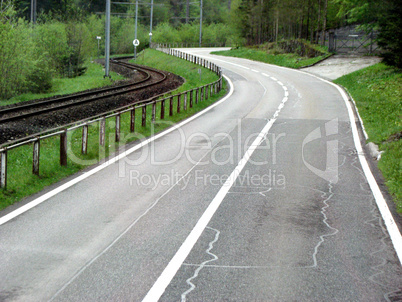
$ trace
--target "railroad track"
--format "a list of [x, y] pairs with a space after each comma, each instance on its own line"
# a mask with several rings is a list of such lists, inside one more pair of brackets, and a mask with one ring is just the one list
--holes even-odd
[[84, 92], [72, 95], [63, 96], [58, 98], [51, 99], [28, 104], [22, 104], [17, 106], [1, 109], [0, 110], [0, 124], [10, 122], [59, 110], [78, 106], [108, 98], [132, 92], [137, 90], [156, 85], [166, 80], [167, 76], [163, 72], [153, 69], [124, 62], [120, 60], [128, 59], [132, 57], [122, 57], [117, 60], [113, 58], [110, 62], [113, 64], [119, 65], [129, 69], [135, 70], [143, 74], [144, 78], [138, 81], [132, 83], [99, 89], [95, 91]]

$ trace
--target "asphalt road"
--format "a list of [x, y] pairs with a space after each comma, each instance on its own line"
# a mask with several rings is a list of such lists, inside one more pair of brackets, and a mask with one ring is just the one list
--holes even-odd
[[209, 58], [224, 68], [224, 73], [233, 83], [234, 90], [228, 98], [210, 110], [144, 147], [87, 177], [22, 214], [0, 226], [0, 301], [155, 301], [275, 301], [395, 301], [402, 298], [402, 268], [358, 159], [347, 108], [338, 90], [333, 86], [313, 76], [287, 69], [235, 58], [210, 57], [207, 50], [189, 50]]

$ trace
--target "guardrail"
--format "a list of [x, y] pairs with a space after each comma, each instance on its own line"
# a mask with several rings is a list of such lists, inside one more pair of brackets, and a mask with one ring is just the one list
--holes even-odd
[[176, 113], [180, 113], [181, 110], [186, 111], [194, 105], [221, 91], [222, 87], [222, 71], [220, 67], [202, 58], [160, 45], [154, 45], [159, 50], [165, 53], [188, 61], [197, 64], [214, 72], [219, 76], [218, 80], [203, 86], [199, 87], [177, 94], [164, 97], [166, 94], [153, 97], [142, 102], [127, 106], [62, 127], [56, 128], [17, 140], [0, 145], [0, 189], [7, 189], [8, 152], [21, 146], [32, 145], [33, 150], [32, 163], [32, 173], [39, 176], [40, 172], [40, 145], [43, 140], [53, 137], [59, 137], [60, 145], [60, 166], [67, 166], [68, 158], [68, 132], [82, 128], [81, 153], [87, 155], [88, 143], [89, 126], [97, 123], [99, 126], [99, 146], [105, 146], [106, 124], [106, 119], [115, 118], [115, 142], [119, 142], [121, 134], [121, 115], [130, 111], [130, 133], [135, 132], [135, 124], [136, 110], [141, 110], [141, 126], [146, 127], [147, 118], [150, 118], [151, 122], [155, 123], [157, 112], [157, 104], [160, 103], [160, 119], [163, 120], [167, 115], [172, 116]]
[[[200, 46], [198, 42], [193, 42], [189, 43], [183, 42], [171, 42], [169, 43], [151, 43], [151, 48], [161, 47], [166, 48], [200, 48]], [[202, 43], [201, 47], [233, 47], [238, 46], [231, 43]]]

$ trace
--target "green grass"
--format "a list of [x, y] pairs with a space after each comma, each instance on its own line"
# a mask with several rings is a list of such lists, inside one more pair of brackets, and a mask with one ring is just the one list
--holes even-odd
[[376, 65], [357, 71], [339, 78], [335, 82], [345, 87], [355, 100], [370, 140], [378, 145], [380, 149], [384, 152], [378, 165], [382, 173], [386, 180], [386, 184], [396, 203], [398, 212], [402, 214], [402, 141], [400, 137], [402, 130], [402, 71], [385, 65], [381, 63]]
[[[191, 88], [198, 86], [207, 84], [212, 82], [216, 80], [217, 78], [215, 74], [203, 68], [202, 69], [201, 78], [198, 71], [201, 67], [192, 63], [185, 61], [181, 60], [181, 64], [177, 65], [177, 59], [172, 56], [168, 56], [158, 51], [151, 49], [147, 49], [146, 52], [142, 52], [136, 62], [138, 64], [144, 64], [148, 66], [154, 67], [162, 70], [174, 73], [181, 76], [187, 80], [177, 91], [185, 91]], [[134, 62], [133, 60], [130, 62]]]
[[54, 78], [52, 83], [53, 85], [51, 90], [47, 93], [35, 94], [31, 93], [27, 93], [19, 95], [7, 100], [0, 100], [0, 106], [2, 106], [22, 102], [37, 99], [45, 98], [53, 96], [58, 95], [70, 94], [89, 89], [98, 88], [110, 85], [115, 81], [124, 79], [124, 77], [116, 73], [111, 72], [112, 80], [108, 78], [104, 79], [103, 77], [104, 75], [103, 66], [99, 64], [95, 63], [88, 62], [86, 65], [88, 68], [86, 73], [82, 76], [74, 78]]
[[227, 56], [243, 58], [275, 65], [292, 68], [300, 68], [314, 64], [327, 57], [328, 55], [311, 58], [301, 57], [295, 54], [270, 54], [263, 50], [254, 49], [246, 48], [239, 48], [237, 49], [233, 49], [226, 51], [221, 51], [213, 52], [213, 54]]
[[[130, 142], [146, 137], [159, 132], [209, 106], [227, 93], [223, 88], [220, 93], [203, 101], [184, 111], [183, 100], [181, 104], [181, 112], [177, 114], [177, 97], [174, 98], [174, 115], [169, 118], [169, 103], [166, 103], [165, 120], [160, 120], [160, 102], [157, 106], [156, 122], [152, 125], [151, 118], [151, 105], [147, 106], [147, 119], [145, 128], [141, 124], [141, 110], [136, 109], [136, 116], [135, 133], [130, 133], [130, 112], [121, 115], [121, 140], [119, 144], [114, 141], [115, 134], [114, 129], [115, 119], [111, 118], [106, 121], [106, 142], [104, 147], [99, 147], [98, 141], [99, 135], [99, 123], [89, 125], [89, 138], [88, 151], [86, 155], [81, 155], [81, 142], [82, 130], [78, 129], [68, 133], [69, 150], [67, 167], [60, 167], [59, 162], [59, 137], [48, 139], [41, 141], [40, 176], [32, 175], [32, 145], [17, 148], [8, 151], [8, 181], [7, 190], [0, 190], [0, 210], [24, 198], [42, 190], [46, 187], [67, 177], [87, 167], [112, 154], [119, 148]], [[177, 90], [184, 91], [210, 83], [218, 79], [214, 73], [202, 67], [202, 75], [200, 83], [198, 71], [201, 67], [174, 57], [152, 50], [146, 50], [145, 61], [136, 62], [174, 73], [185, 78], [187, 82]]]

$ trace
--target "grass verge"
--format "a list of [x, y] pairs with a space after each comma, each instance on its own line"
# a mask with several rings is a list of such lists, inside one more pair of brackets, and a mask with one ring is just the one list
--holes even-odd
[[302, 57], [296, 54], [291, 53], [285, 54], [270, 54], [263, 50], [254, 49], [246, 48], [239, 48], [237, 49], [233, 49], [226, 51], [221, 51], [213, 52], [213, 54], [225, 56], [238, 57], [275, 65], [292, 68], [296, 69], [308, 66], [316, 63], [328, 57], [328, 55], [324, 55], [312, 58]]
[[7, 100], [0, 100], [0, 106], [8, 105], [31, 100], [50, 97], [57, 95], [71, 94], [89, 89], [99, 88], [111, 85], [115, 81], [124, 79], [124, 77], [116, 73], [111, 72], [112, 80], [108, 79], [110, 78], [103, 79], [104, 73], [103, 68], [100, 64], [89, 62], [86, 66], [88, 67], [87, 72], [83, 75], [79, 77], [73, 78], [54, 78], [52, 84], [52, 89], [47, 93], [35, 94], [31, 93], [27, 93], [19, 95]]
[[[223, 90], [218, 94], [194, 105], [192, 109], [188, 107], [186, 112], [181, 101], [181, 112], [177, 114], [177, 98], [174, 98], [173, 106], [175, 114], [171, 117], [167, 116], [164, 120], [160, 120], [158, 115], [155, 123], [151, 124], [151, 113], [147, 115], [146, 127], [141, 126], [141, 110], [136, 110], [135, 117], [136, 123], [135, 128], [136, 132], [130, 134], [130, 112], [121, 115], [121, 139], [119, 143], [115, 143], [115, 124], [114, 119], [108, 119], [106, 123], [106, 142], [104, 147], [99, 147], [98, 141], [99, 137], [99, 123], [92, 124], [89, 128], [89, 136], [88, 151], [86, 155], [81, 155], [81, 142], [82, 130], [78, 129], [68, 133], [68, 167], [60, 167], [59, 162], [59, 152], [60, 144], [58, 136], [41, 141], [40, 168], [40, 176], [32, 175], [32, 146], [25, 146], [8, 151], [8, 181], [7, 190], [0, 190], [0, 210], [26, 197], [42, 190], [46, 187], [95, 163], [112, 154], [127, 143], [144, 138], [161, 131], [207, 107], [226, 94], [226, 83]], [[185, 78], [186, 82], [178, 91], [183, 91], [210, 83], [218, 79], [215, 73], [199, 66], [154, 50], [147, 50], [144, 57], [137, 60], [137, 64], [142, 64], [177, 74]], [[197, 71], [202, 68], [201, 78]], [[156, 112], [160, 112], [160, 102]], [[175, 90], [172, 94], [179, 92]], [[147, 108], [149, 113], [151, 108]]]
[[344, 76], [334, 81], [347, 89], [354, 99], [356, 103], [368, 134], [370, 141], [378, 145], [380, 149], [384, 152], [378, 165], [385, 179], [389, 192], [393, 195], [397, 208], [398, 213], [402, 214], [402, 114], [402, 71], [381, 63]]

